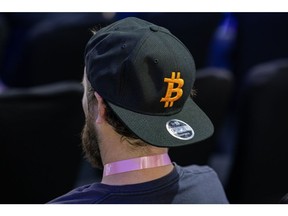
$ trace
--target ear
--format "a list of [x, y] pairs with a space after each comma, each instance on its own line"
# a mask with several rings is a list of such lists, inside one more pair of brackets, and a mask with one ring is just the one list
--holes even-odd
[[105, 120], [105, 105], [103, 101], [103, 98], [96, 92], [94, 92], [94, 94], [97, 100], [97, 112], [98, 114], [96, 119], [96, 123], [99, 123], [100, 124], [104, 122]]

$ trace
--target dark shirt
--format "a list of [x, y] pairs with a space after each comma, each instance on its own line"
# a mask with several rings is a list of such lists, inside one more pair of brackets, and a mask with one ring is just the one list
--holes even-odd
[[197, 166], [195, 165], [187, 167], [181, 167], [174, 163], [174, 168], [172, 172], [165, 176], [155, 180], [143, 183], [127, 185], [115, 186], [99, 183], [95, 183], [79, 187], [62, 196], [55, 199], [49, 202], [51, 204], [92, 204], [96, 203], [103, 204], [221, 204], [229, 204], [220, 181], [219, 180], [217, 175], [214, 170], [207, 166]]

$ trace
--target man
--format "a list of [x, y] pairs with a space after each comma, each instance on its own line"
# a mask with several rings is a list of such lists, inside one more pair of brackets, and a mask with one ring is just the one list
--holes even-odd
[[96, 32], [87, 45], [85, 53], [85, 69], [83, 81], [84, 88], [83, 105], [86, 121], [82, 137], [84, 150], [89, 161], [96, 167], [103, 168], [103, 174], [102, 181], [80, 187], [50, 202], [51, 203], [140, 203], [228, 203], [221, 184], [215, 172], [207, 166], [192, 166], [185, 168], [171, 162], [168, 153], [168, 148], [191, 144], [207, 138], [213, 134], [213, 126], [209, 119], [193, 101], [190, 95], [195, 77], [195, 67], [193, 58], [186, 47], [166, 29], [136, 18], [127, 18], [116, 22]]

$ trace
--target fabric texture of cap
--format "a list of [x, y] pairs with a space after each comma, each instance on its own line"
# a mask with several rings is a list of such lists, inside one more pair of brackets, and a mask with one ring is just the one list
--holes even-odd
[[139, 138], [152, 145], [160, 147], [172, 147], [181, 146], [194, 143], [205, 139], [211, 136], [214, 130], [213, 125], [210, 120], [206, 115], [195, 103], [190, 96], [191, 91], [194, 83], [196, 70], [193, 58], [189, 51], [180, 40], [170, 33], [167, 29], [137, 18], [129, 17], [118, 21], [100, 30], [91, 38], [87, 44], [85, 52], [85, 61], [87, 77], [93, 88], [96, 92], [104, 98], [112, 109], [128, 128], [136, 134]]

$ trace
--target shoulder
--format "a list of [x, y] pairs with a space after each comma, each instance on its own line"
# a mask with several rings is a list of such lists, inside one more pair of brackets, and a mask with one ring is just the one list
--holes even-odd
[[178, 172], [183, 175], [215, 175], [217, 176], [216, 172], [211, 167], [207, 166], [192, 165], [183, 167], [184, 166], [180, 166], [176, 164], [175, 165], [175, 166]]
[[175, 166], [179, 175], [179, 186], [187, 195], [191, 200], [192, 198], [192, 203], [208, 203], [206, 204], [213, 203], [228, 203], [228, 201], [224, 189], [220, 180], [217, 174], [211, 167], [207, 166], [200, 166], [194, 165], [186, 167], [182, 167], [177, 165]]
[[194, 165], [190, 166], [184, 167], [182, 169], [182, 174], [184, 178], [186, 177], [190, 179], [192, 179], [200, 185], [205, 185], [205, 187], [206, 187], [208, 183], [210, 186], [213, 185], [215, 186], [218, 185], [222, 187], [222, 183], [221, 183], [217, 173], [216, 174], [215, 170], [208, 166], [203, 166]]
[[75, 204], [73, 203], [82, 204], [90, 204], [97, 203], [104, 195], [105, 197], [105, 191], [102, 190], [98, 183], [92, 183], [94, 184], [85, 185], [74, 189], [67, 193], [48, 202], [48, 204]]

